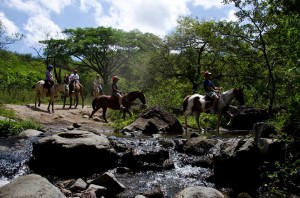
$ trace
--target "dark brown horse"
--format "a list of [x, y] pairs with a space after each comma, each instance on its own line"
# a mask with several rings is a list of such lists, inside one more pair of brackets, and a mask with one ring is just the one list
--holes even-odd
[[126, 108], [121, 110], [120, 107], [118, 100], [109, 95], [101, 95], [97, 98], [94, 99], [92, 103], [93, 110], [90, 116], [90, 118], [101, 108], [103, 109], [103, 113], [102, 114], [103, 118], [107, 123], [106, 114], [107, 108], [109, 108], [115, 110], [119, 110], [123, 111], [123, 118], [125, 118], [127, 112], [131, 117], [132, 115], [132, 114], [129, 109], [131, 105], [131, 104], [134, 100], [139, 99], [144, 106], [146, 103], [145, 97], [143, 93], [143, 91], [135, 91], [123, 95], [122, 105]]

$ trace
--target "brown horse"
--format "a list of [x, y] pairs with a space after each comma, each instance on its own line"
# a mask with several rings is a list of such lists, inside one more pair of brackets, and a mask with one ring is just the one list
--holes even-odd
[[132, 115], [132, 114], [129, 109], [131, 105], [131, 104], [134, 100], [139, 99], [142, 103], [144, 107], [146, 103], [145, 97], [143, 93], [143, 91], [135, 91], [123, 95], [122, 105], [126, 108], [121, 110], [120, 107], [118, 100], [109, 95], [101, 95], [97, 98], [94, 99], [92, 103], [93, 110], [90, 116], [90, 118], [101, 108], [103, 109], [103, 113], [102, 114], [103, 118], [107, 123], [106, 114], [107, 108], [109, 108], [115, 110], [119, 110], [123, 111], [123, 116], [124, 120], [127, 112], [131, 117]]
[[[54, 84], [50, 89], [50, 95], [48, 96], [47, 97], [49, 97], [48, 112], [50, 112], [50, 105], [52, 105], [52, 111], [54, 114], [54, 98], [57, 97], [59, 92], [60, 92], [63, 94], [65, 94], [67, 90], [68, 90], [66, 85], [62, 84]], [[35, 108], [37, 105], [37, 100], [38, 102], [38, 107], [40, 106], [41, 102], [41, 98], [42, 98], [46, 97], [46, 96], [48, 89], [44, 87], [45, 81], [43, 80], [38, 81], [32, 88], [35, 89], [36, 93], [35, 104]]]
[[[69, 95], [70, 99], [70, 104], [69, 108], [72, 108], [72, 103], [74, 102], [74, 106], [76, 106], [73, 108], [77, 108], [79, 101], [79, 94], [81, 97], [82, 104], [82, 108], [84, 107], [84, 103], [83, 86], [80, 84], [78, 82], [74, 88], [72, 88], [74, 85], [74, 81], [71, 81], [69, 85], [69, 93], [65, 95], [64, 96], [63, 100], [64, 100], [63, 108], [65, 108], [65, 105], [66, 99]], [[74, 101], [73, 100], [74, 98]]]
[[[200, 113], [205, 112], [203, 113], [208, 113], [211, 111], [204, 111], [212, 106], [212, 101], [210, 101], [207, 97], [207, 96], [196, 94], [192, 94], [194, 95], [187, 96], [184, 100], [183, 104], [183, 108], [185, 119], [185, 130], [187, 133], [187, 116], [188, 116], [194, 113], [196, 114], [196, 121], [198, 128], [199, 133], [203, 130], [200, 125], [199, 119], [200, 117]], [[235, 88], [235, 89], [228, 90], [221, 94], [217, 107], [218, 107], [217, 111], [218, 117], [217, 130], [219, 134], [219, 129], [221, 117], [225, 110], [229, 105], [229, 104], [233, 98], [236, 98], [241, 105], [245, 104], [244, 103], [244, 98], [243, 89], [239, 88]]]

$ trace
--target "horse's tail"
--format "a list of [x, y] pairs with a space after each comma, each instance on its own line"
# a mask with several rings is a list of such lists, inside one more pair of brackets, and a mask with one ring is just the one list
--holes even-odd
[[187, 110], [188, 102], [189, 97], [190, 99], [190, 94], [189, 96], [186, 96], [183, 102], [183, 111], [185, 112]]
[[35, 89], [36, 85], [36, 84], [32, 86], [32, 89]]
[[92, 107], [94, 111], [96, 107], [96, 99], [98, 98], [94, 98], [92, 102]]

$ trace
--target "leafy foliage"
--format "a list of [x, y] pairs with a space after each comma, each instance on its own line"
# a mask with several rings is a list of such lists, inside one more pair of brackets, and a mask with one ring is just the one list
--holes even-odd
[[12, 136], [17, 134], [27, 129], [43, 130], [42, 129], [43, 127], [38, 123], [34, 122], [36, 121], [28, 120], [20, 121], [4, 120], [0, 120], [0, 136], [3, 137]]

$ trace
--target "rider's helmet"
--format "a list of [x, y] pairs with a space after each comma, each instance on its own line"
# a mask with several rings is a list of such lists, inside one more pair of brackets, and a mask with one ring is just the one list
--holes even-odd
[[101, 76], [98, 74], [96, 74], [97, 79], [99, 77]]
[[118, 76], [113, 76], [112, 79], [114, 81], [119, 80]]
[[72, 72], [77, 73], [78, 73], [78, 71], [76, 69]]
[[204, 77], [208, 77], [212, 74], [208, 71], [205, 71], [203, 75]]
[[48, 65], [48, 67], [47, 67], [49, 70], [54, 68], [53, 67], [52, 65]]

